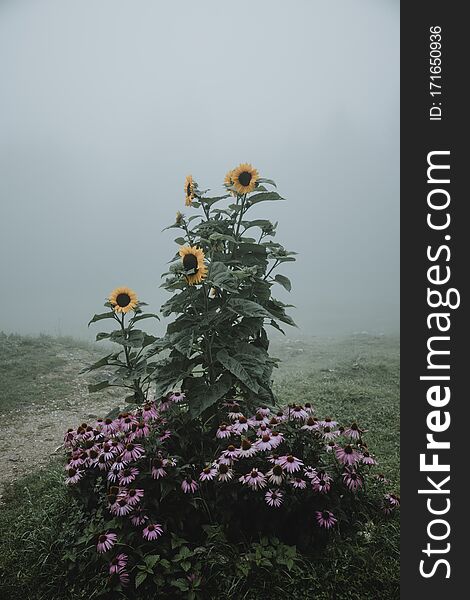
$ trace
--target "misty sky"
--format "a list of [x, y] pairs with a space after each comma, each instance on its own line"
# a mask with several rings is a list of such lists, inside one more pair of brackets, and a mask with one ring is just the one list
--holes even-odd
[[67, 0], [0, 0], [0, 331], [88, 336], [86, 325], [93, 312], [101, 312], [105, 296], [116, 286], [129, 285], [156, 311], [169, 295], [159, 287], [161, 274], [176, 250], [174, 230], [160, 233], [184, 207], [183, 182], [189, 172], [202, 186], [221, 193], [224, 174], [241, 162], [251, 162], [263, 176], [275, 179], [286, 202], [262, 203], [252, 214], [279, 222], [277, 240], [299, 253], [298, 262], [280, 270], [293, 280], [292, 294], [278, 293], [298, 307], [291, 313], [304, 333], [393, 332], [398, 329], [399, 273], [399, 2], [391, 0], [294, 0], [181, 1]]

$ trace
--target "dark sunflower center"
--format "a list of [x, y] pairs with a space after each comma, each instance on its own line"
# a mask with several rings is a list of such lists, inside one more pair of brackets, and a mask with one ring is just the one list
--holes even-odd
[[129, 295], [126, 293], [119, 293], [116, 298], [116, 302], [120, 307], [124, 307], [128, 306], [131, 300]]
[[187, 271], [196, 270], [197, 272], [198, 261], [196, 256], [192, 254], [186, 254], [183, 258], [183, 265], [185, 270]]
[[250, 183], [252, 178], [252, 174], [247, 171], [243, 171], [238, 177], [238, 182], [243, 186], [248, 186]]

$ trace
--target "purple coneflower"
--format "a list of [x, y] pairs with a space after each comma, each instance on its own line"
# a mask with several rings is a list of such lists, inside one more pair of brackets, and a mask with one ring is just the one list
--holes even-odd
[[128, 485], [135, 480], [135, 479], [139, 474], [139, 470], [134, 467], [127, 467], [119, 472], [118, 478], [121, 485]]
[[181, 487], [184, 493], [195, 493], [198, 488], [198, 484], [197, 483], [191, 476], [187, 476], [183, 481], [181, 485]]
[[171, 436], [171, 431], [169, 430], [165, 430], [163, 434], [159, 437], [159, 441], [162, 442], [163, 442], [170, 438]]
[[247, 439], [246, 438], [241, 441], [241, 446], [238, 452], [238, 456], [242, 458], [249, 458], [255, 455], [258, 451], [257, 447], [253, 444]]
[[116, 571], [112, 573], [110, 573], [109, 578], [109, 585], [112, 589], [118, 584], [124, 587], [129, 584], [129, 574], [123, 569], [125, 568], [121, 568]]
[[355, 464], [362, 456], [348, 443], [344, 448], [340, 446], [336, 447], [335, 454], [338, 460], [343, 464], [351, 466]]
[[335, 451], [337, 447], [337, 446], [336, 442], [332, 441], [329, 441], [325, 446], [325, 450], [327, 453], [331, 453]]
[[249, 486], [251, 489], [256, 490], [264, 488], [266, 485], [266, 479], [265, 475], [256, 468], [253, 468], [247, 475], [241, 476], [239, 480], [243, 483]]
[[144, 495], [144, 490], [142, 489], [137, 489], [133, 488], [129, 490], [128, 491], [126, 497], [127, 503], [133, 507], [139, 503], [141, 499]]
[[309, 416], [302, 427], [301, 428], [302, 430], [313, 431], [317, 430], [319, 427], [319, 423], [317, 419], [311, 416]]
[[338, 423], [339, 422], [335, 421], [329, 417], [327, 417], [320, 421], [319, 422], [320, 426], [325, 427], [329, 427], [332, 429], [338, 425]]
[[281, 465], [277, 464], [275, 464], [266, 474], [267, 478], [268, 476], [268, 481], [277, 485], [281, 485], [281, 484], [284, 479], [284, 471]]
[[272, 439], [270, 434], [269, 433], [265, 433], [260, 439], [256, 441], [256, 447], [261, 451], [271, 450], [273, 446], [272, 445]]
[[361, 477], [358, 473], [353, 470], [355, 469], [348, 468], [343, 474], [343, 481], [347, 488], [351, 491], [357, 491], [363, 485], [363, 481]]
[[222, 423], [217, 430], [216, 435], [217, 439], [222, 439], [230, 437], [232, 433], [232, 426], [225, 424], [227, 423]]
[[97, 550], [99, 553], [103, 553], [107, 551], [113, 547], [117, 540], [117, 535], [114, 533], [105, 532], [107, 533], [102, 534], [98, 537]]
[[207, 466], [209, 467], [204, 468], [200, 474], [199, 476], [199, 480], [202, 481], [209, 481], [213, 480], [217, 473], [217, 468], [216, 468], [212, 466]]
[[240, 435], [248, 430], [248, 422], [247, 418], [243, 415], [240, 415], [236, 421], [232, 424], [231, 428], [233, 433]]
[[142, 533], [142, 534], [144, 538], [145, 539], [150, 541], [155, 540], [163, 534], [163, 529], [161, 525], [159, 524], [148, 524], [144, 529]]
[[[218, 459], [220, 463], [228, 464], [232, 464], [232, 462], [238, 459], [238, 448], [231, 444], [221, 454], [221, 458]], [[220, 459], [222, 458], [226, 460], [224, 462]], [[225, 462], [228, 461], [230, 462]]]
[[66, 479], [66, 483], [70, 485], [76, 484], [83, 476], [83, 471], [80, 471], [72, 467], [67, 468], [67, 473], [68, 477]]
[[184, 393], [180, 392], [172, 392], [174, 393], [170, 394], [169, 399], [171, 402], [177, 403], [184, 402], [184, 401], [186, 397]]
[[389, 493], [384, 495], [384, 500], [393, 507], [398, 507], [400, 504], [400, 498], [396, 495], [392, 493]]
[[265, 495], [265, 500], [267, 504], [271, 507], [276, 507], [276, 508], [280, 507], [283, 501], [283, 494], [281, 491], [277, 490], [268, 490]]
[[372, 457], [368, 451], [364, 451], [361, 460], [362, 463], [368, 465], [373, 465], [377, 464], [377, 461]]
[[330, 426], [323, 426], [323, 427], [319, 429], [319, 433], [322, 435], [323, 439], [329, 441], [334, 439], [339, 436], [339, 431], [335, 430], [332, 430]]
[[131, 523], [135, 526], [140, 526], [147, 522], [150, 518], [145, 514], [141, 508], [136, 508], [134, 514], [130, 517]]
[[270, 429], [265, 423], [261, 424], [256, 433], [256, 435], [260, 437], [266, 433], [270, 433], [271, 430]]
[[219, 464], [218, 467], [218, 480], [224, 482], [230, 481], [233, 477], [233, 470], [228, 466], [230, 465], [223, 464]]
[[272, 431], [271, 434], [271, 444], [272, 448], [275, 448], [279, 446], [283, 441], [284, 440], [284, 436], [281, 432], [277, 431]]
[[117, 573], [120, 569], [124, 569], [126, 566], [128, 561], [128, 557], [125, 553], [120, 553], [115, 556], [111, 561], [109, 567], [109, 572], [110, 574]]
[[292, 479], [291, 478], [290, 482], [292, 486], [296, 489], [305, 489], [307, 485], [304, 479], [303, 479], [299, 477], [296, 477]]
[[279, 458], [279, 464], [290, 474], [295, 472], [301, 469], [303, 462], [297, 458], [292, 455], [286, 455]]
[[152, 467], [151, 472], [152, 478], [157, 479], [165, 477], [167, 475], [167, 471], [164, 468], [164, 464], [163, 459], [159, 458], [156, 458], [152, 460]]
[[304, 405], [304, 410], [305, 408], [306, 412], [310, 414], [310, 415], [314, 413], [314, 407], [310, 404], [312, 403], [306, 402]]
[[261, 415], [263, 416], [267, 416], [269, 415], [271, 411], [270, 410], [267, 406], [262, 406], [258, 408], [257, 407], [256, 413]]
[[354, 421], [349, 428], [345, 429], [344, 434], [344, 436], [351, 438], [353, 440], [358, 440], [365, 431], [366, 430], [361, 430], [358, 425]]
[[313, 479], [317, 478], [318, 476], [317, 470], [311, 466], [308, 466], [304, 468], [304, 473], [306, 477], [312, 480]]
[[120, 497], [109, 507], [109, 511], [116, 516], [125, 516], [134, 510], [132, 505], [128, 503], [127, 499], [124, 497]]
[[337, 523], [337, 519], [334, 516], [332, 512], [327, 510], [321, 511], [315, 511], [315, 517], [318, 524], [321, 527], [328, 529], [332, 528]]
[[154, 419], [158, 417], [158, 412], [156, 408], [155, 403], [151, 402], [153, 403], [148, 403], [143, 406], [142, 411], [142, 415], [143, 419], [147, 421], [151, 419]]
[[331, 487], [332, 478], [328, 474], [323, 471], [320, 471], [317, 476], [317, 477], [311, 480], [312, 487], [313, 491], [318, 493], [325, 494], [330, 491]]
[[122, 455], [122, 461], [130, 461], [137, 460], [142, 457], [143, 457], [144, 453], [144, 449], [142, 445], [131, 443], [126, 444], [125, 448]]
[[308, 414], [306, 410], [300, 405], [295, 405], [290, 411], [290, 416], [295, 419], [298, 420], [304, 421], [307, 417], [308, 419]]

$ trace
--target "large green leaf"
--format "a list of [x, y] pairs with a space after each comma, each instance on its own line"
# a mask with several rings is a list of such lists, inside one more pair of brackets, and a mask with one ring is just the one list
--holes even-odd
[[262, 193], [256, 194], [254, 195], [249, 198], [249, 202], [252, 204], [256, 204], [263, 201], [270, 201], [283, 200], [283, 198], [276, 192], [265, 192], [267, 193]]
[[89, 321], [88, 326], [93, 323], [104, 319], [115, 318], [115, 314], [114, 311], [107, 311], [109, 312], [99, 314], [95, 314], [91, 320]]
[[245, 386], [255, 393], [257, 393], [259, 389], [258, 383], [254, 380], [241, 363], [229, 355], [226, 350], [220, 350], [217, 354], [217, 360], [241, 382]]
[[270, 317], [269, 313], [264, 307], [257, 303], [250, 300], [245, 299], [241, 298], [232, 298], [227, 302], [227, 307], [231, 310], [237, 313], [242, 316], [251, 317]]
[[224, 373], [213, 385], [209, 386], [203, 384], [194, 386], [189, 393], [189, 400], [190, 414], [192, 418], [196, 418], [207, 409], [211, 407], [214, 404], [228, 392], [232, 386], [232, 378], [228, 373]]
[[274, 278], [276, 282], [277, 282], [283, 286], [286, 290], [290, 292], [291, 290], [291, 281], [286, 276], [279, 274], [277, 274]]
[[214, 286], [223, 289], [234, 292], [237, 291], [237, 286], [238, 280], [233, 274], [227, 267], [224, 263], [217, 261], [211, 264], [208, 275], [208, 281], [213, 283]]

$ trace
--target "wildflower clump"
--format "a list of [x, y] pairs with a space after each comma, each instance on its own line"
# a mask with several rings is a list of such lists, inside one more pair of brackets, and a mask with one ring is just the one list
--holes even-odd
[[294, 254], [273, 240], [277, 225], [266, 219], [248, 217], [251, 210], [262, 202], [282, 200], [273, 181], [262, 178], [250, 164], [244, 163], [226, 173], [224, 195], [209, 196], [190, 175], [184, 183], [184, 205], [199, 212], [188, 217], [179, 212], [170, 228], [179, 230], [176, 250], [162, 286], [172, 294], [161, 309], [163, 316], [172, 318], [162, 338], [144, 331], [140, 323], [159, 316], [145, 312], [145, 304], [127, 287], [118, 287], [107, 297], [106, 312], [94, 316], [90, 323], [106, 320], [117, 324], [115, 331], [98, 333], [97, 339], [115, 343], [119, 348], [87, 369], [102, 371], [103, 379], [89, 388], [93, 391], [116, 385], [125, 390], [126, 410], [68, 430], [64, 438], [66, 483], [87, 509], [91, 521], [80, 541], [94, 547], [96, 568], [103, 569], [107, 591], [116, 590], [137, 598], [158, 592], [159, 597], [205, 597], [211, 576], [200, 551], [213, 538], [215, 526], [229, 545], [257, 543], [266, 536], [297, 547], [305, 553], [319, 552], [330, 541], [348, 535], [379, 514], [389, 517], [399, 508], [399, 498], [387, 489], [387, 481], [373, 474], [377, 460], [366, 444], [366, 432], [357, 422], [339, 423], [333, 417], [317, 415], [311, 398], [300, 398], [298, 403], [286, 406], [273, 394], [271, 377], [277, 361], [269, 355], [267, 328], [294, 324], [284, 303], [272, 297], [272, 288], [278, 284], [290, 291], [290, 280], [276, 269], [294, 259]]

